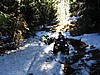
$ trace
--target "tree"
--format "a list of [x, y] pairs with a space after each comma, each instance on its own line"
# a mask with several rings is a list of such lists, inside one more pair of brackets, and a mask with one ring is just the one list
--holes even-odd
[[[23, 31], [26, 32], [24, 31], [28, 28], [26, 28], [27, 24], [26, 24], [25, 20], [21, 21], [23, 17], [23, 16], [20, 11], [20, 5], [18, 1], [19, 0], [4, 0], [0, 1], [0, 9], [1, 13], [0, 14], [1, 15], [0, 18], [1, 16], [0, 22], [1, 24], [0, 25], [1, 27], [0, 28], [3, 34], [3, 32], [5, 32], [7, 36], [8, 34], [10, 38], [10, 40], [13, 40], [14, 34], [17, 30], [21, 30], [22, 33]], [[4, 33], [3, 35], [5, 35]]]
[[54, 20], [56, 17], [55, 13], [56, 15], [56, 10], [54, 10], [54, 4], [53, 0], [39, 0], [35, 1], [27, 2], [29, 0], [22, 0], [21, 3], [21, 11], [24, 15], [25, 20], [26, 20], [29, 25], [28, 27], [30, 28], [30, 31], [34, 31], [32, 30], [37, 29], [35, 28], [43, 25], [45, 28], [45, 25], [51, 24], [49, 23]]

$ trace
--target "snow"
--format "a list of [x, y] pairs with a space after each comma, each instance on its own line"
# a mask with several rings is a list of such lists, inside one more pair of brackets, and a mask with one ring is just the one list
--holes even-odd
[[53, 47], [52, 45], [54, 44], [52, 44], [49, 46], [46, 45], [42, 42], [40, 42], [40, 45], [38, 44], [39, 42], [34, 40], [37, 40], [33, 38], [29, 38], [27, 42], [28, 42], [25, 46], [21, 48], [22, 49], [17, 52], [3, 55], [5, 56], [0, 56], [0, 75], [28, 75], [29, 73], [33, 73], [35, 75], [54, 75], [52, 74], [59, 75], [63, 75], [60, 73], [64, 73], [62, 72], [61, 71], [61, 66], [62, 68], [61, 64], [57, 63], [59, 62], [54, 61], [50, 62], [52, 61], [46, 62], [47, 57], [50, 56], [50, 49], [51, 51]]
[[80, 16], [75, 16], [77, 17], [74, 16], [72, 17], [71, 17], [67, 20], [70, 21], [75, 21], [81, 18]]
[[98, 33], [89, 34], [85, 34], [80, 36], [74, 36], [74, 37], [69, 35], [68, 31], [66, 34], [65, 32], [66, 37], [75, 39], [79, 40], [80, 38], [81, 40], [82, 41], [91, 46], [93, 45], [94, 46], [97, 48], [100, 48], [100, 34]]
[[[81, 39], [81, 41], [82, 41], [89, 45], [87, 48], [86, 52], [90, 51], [91, 50], [91, 46], [94, 46], [94, 51], [97, 47], [97, 49], [100, 49], [100, 35], [98, 33], [90, 34], [85, 34], [81, 36], [76, 36], [74, 37], [69, 35], [69, 33], [65, 33], [68, 38], [70, 38], [77, 39], [77, 40]], [[79, 61], [71, 66], [75, 69], [80, 69], [80, 72], [76, 72], [78, 73], [75, 75], [90, 75], [89, 72], [90, 71], [89, 67], [93, 66], [92, 65], [97, 63], [96, 60], [92, 60], [86, 61], [86, 59], [88, 59], [93, 56], [92, 55], [90, 52], [89, 54], [83, 55], [85, 56], [81, 59], [84, 60], [84, 61], [79, 60]], [[83, 63], [87, 64], [88, 67], [83, 67], [83, 65], [80, 66], [79, 64], [83, 64]], [[75, 50], [74, 49], [74, 51], [75, 51]], [[72, 54], [72, 53], [71, 52], [71, 54]]]
[[70, 24], [72, 22], [76, 22], [82, 17], [78, 16], [72, 16], [74, 17], [70, 17], [67, 19], [67, 23]]
[[[58, 32], [53, 33], [49, 32], [41, 31], [36, 34], [36, 37], [33, 38], [33, 37], [26, 39], [27, 43], [25, 43], [25, 46], [21, 47], [17, 52], [11, 51], [13, 52], [8, 52], [8, 54], [3, 54], [5, 55], [0, 56], [0, 75], [28, 75], [29, 73], [33, 73], [33, 75], [64, 75], [63, 72], [63, 68], [65, 66], [57, 61], [65, 61], [63, 60], [62, 60], [64, 56], [59, 54], [58, 55], [57, 57], [53, 55], [53, 53], [52, 52], [54, 43], [53, 43], [49, 45], [44, 44], [43, 41], [40, 41], [42, 36], [45, 34], [47, 34], [51, 37], [56, 37], [57, 39], [58, 33]], [[69, 32], [65, 32], [67, 33], [63, 33], [65, 37], [76, 39], [80, 39], [81, 37], [81, 40], [91, 46], [92, 45], [96, 46], [95, 47], [100, 49], [100, 35], [97, 34], [99, 33], [93, 34], [85, 34], [81, 36], [74, 37], [70, 36]], [[79, 73], [80, 74], [75, 74], [78, 75], [89, 75], [89, 73], [90, 69], [88, 68], [92, 66], [91, 65], [96, 63], [96, 60], [90, 60], [86, 61], [85, 59], [87, 59], [93, 56], [91, 55], [93, 54], [87, 54], [81, 59], [85, 61], [83, 62], [80, 60], [71, 66], [76, 69], [81, 69]], [[73, 53], [77, 53], [77, 52], [70, 44], [70, 53], [69, 51], [70, 55], [66, 57], [70, 59], [71, 59], [71, 57], [75, 54]], [[81, 65], [78, 64], [84, 64], [82, 63], [86, 63], [89, 67], [84, 67]], [[88, 49], [91, 47], [86, 48]], [[52, 57], [53, 59], [50, 58]]]
[[0, 36], [0, 39], [5, 40], [9, 39], [9, 36]]
[[[95, 34], [87, 34], [83, 35], [82, 40], [83, 41], [90, 45], [94, 45], [96, 48], [100, 48], [100, 35], [97, 34], [99, 33]], [[89, 40], [89, 41], [88, 42], [88, 40]]]

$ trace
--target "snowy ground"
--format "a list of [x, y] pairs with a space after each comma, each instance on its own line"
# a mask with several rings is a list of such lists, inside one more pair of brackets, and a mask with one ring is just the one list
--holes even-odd
[[[16, 52], [14, 52], [0, 56], [0, 75], [28, 75], [29, 73], [33, 73], [33, 75], [63, 75], [63, 67], [64, 65], [58, 62], [61, 58], [58, 57], [62, 55], [55, 56], [54, 57], [52, 53], [53, 45], [55, 43], [53, 43], [50, 45], [45, 45], [42, 41], [38, 41], [42, 38], [39, 38], [46, 33], [52, 37], [56, 37], [56, 39], [58, 34], [56, 31], [55, 33], [47, 32], [41, 31], [43, 32], [38, 32], [36, 37], [32, 38], [32, 37], [28, 39], [27, 40], [28, 43], [24, 44], [26, 45], [22, 47]], [[99, 48], [100, 50], [100, 34], [96, 33], [98, 34], [86, 34], [82, 36], [73, 37], [68, 33], [63, 33], [66, 37], [76, 39], [80, 39], [81, 37], [81, 40], [89, 45], [89, 46], [86, 51], [88, 52], [90, 50], [90, 46], [92, 45], [96, 47], [94, 48]], [[81, 70], [80, 74], [76, 74], [79, 75], [89, 75], [89, 68], [85, 67], [85, 68], [81, 66], [80, 68]], [[84, 61], [88, 66], [92, 66], [91, 65], [96, 63], [96, 61], [95, 60], [91, 60], [87, 61], [84, 60]], [[73, 47], [70, 44], [70, 55], [67, 57], [71, 58], [69, 57], [73, 56], [73, 51], [75, 51]], [[78, 64], [80, 64], [83, 62], [79, 61], [71, 66], [74, 67], [72, 68], [79, 69]], [[93, 55], [85, 55], [83, 58], [83, 59], [87, 59], [89, 57]], [[52, 57], [53, 57], [53, 59], [49, 58]]]

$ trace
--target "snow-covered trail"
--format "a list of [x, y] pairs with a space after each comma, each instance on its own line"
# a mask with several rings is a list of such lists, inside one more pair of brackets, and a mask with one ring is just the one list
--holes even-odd
[[34, 75], [54, 75], [52, 74], [58, 75], [62, 75], [58, 72], [62, 72], [60, 71], [61, 69], [61, 64], [55, 61], [46, 61], [50, 56], [53, 45], [54, 44], [48, 45], [43, 44], [43, 42], [40, 42], [41, 45], [38, 44], [38, 42], [33, 42], [32, 38], [33, 39], [32, 37], [31, 40], [31, 41], [25, 45], [22, 49], [23, 50], [20, 50], [17, 52], [12, 53], [8, 54], [3, 55], [5, 56], [0, 56], [0, 75], [29, 75], [27, 74], [32, 73]]
[[28, 72], [27, 73], [27, 74], [32, 73], [34, 74], [32, 75], [62, 75], [59, 73], [61, 68], [61, 64], [50, 58], [51, 57], [55, 57], [52, 55], [52, 51], [51, 50], [53, 46], [53, 44], [52, 44], [48, 46], [43, 50], [45, 51], [40, 52], [36, 55], [35, 59], [32, 63]]
[[[39, 41], [40, 37], [46, 33], [50, 35], [50, 37], [56, 37], [59, 35], [56, 33], [44, 32], [44, 31], [42, 32], [38, 32], [36, 37], [27, 39], [27, 41], [26, 45], [21, 48], [16, 52], [10, 53], [11, 54], [6, 54], [2, 56], [0, 56], [0, 75], [29, 75], [27, 74], [32, 73], [34, 75], [63, 75], [63, 71], [62, 70], [64, 66], [64, 65], [54, 60], [59, 60], [59, 54], [57, 55], [57, 59], [56, 57], [52, 55], [53, 43], [49, 45], [45, 45], [42, 41]], [[97, 63], [97, 60], [89, 59], [94, 56], [94, 54], [90, 52], [92, 50], [91, 47], [92, 46], [96, 47], [95, 48], [95, 49], [93, 48], [93, 50], [96, 50], [96, 49], [100, 50], [100, 34], [96, 33], [98, 34], [84, 34], [83, 36], [79, 36], [73, 37], [68, 34], [70, 33], [64, 33], [65, 36], [69, 38], [78, 39], [82, 38], [81, 39], [81, 40], [89, 45], [86, 49], [85, 52], [86, 53], [81, 59], [77, 59], [79, 60], [75, 63], [72, 63], [71, 66], [73, 68], [76, 70], [75, 73], [77, 75], [90, 75], [90, 70], [92, 65]], [[71, 61], [69, 62], [73, 62], [73, 59], [76, 52], [77, 54], [77, 52], [72, 45], [69, 45], [70, 49], [69, 53], [70, 53], [67, 58]], [[49, 57], [53, 57], [53, 61], [51, 58], [49, 61]], [[83, 61], [80, 60], [85, 60]], [[88, 59], [90, 60], [87, 60]], [[78, 70], [79, 69], [81, 70]]]
[[4, 56], [0, 56], [0, 67], [3, 67], [1, 68], [0, 69], [0, 75], [25, 75], [26, 71], [27, 73], [28, 68], [33, 60], [34, 60], [35, 54], [39, 51], [36, 49], [39, 49], [39, 47], [35, 47], [34, 45], [34, 47], [30, 44], [31, 45], [27, 45], [29, 46], [25, 48], [25, 50], [14, 53], [12, 53], [7, 55], [5, 54]]

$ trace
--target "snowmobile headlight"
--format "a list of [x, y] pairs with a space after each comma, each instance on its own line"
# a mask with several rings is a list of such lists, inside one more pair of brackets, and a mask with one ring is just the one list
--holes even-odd
[[57, 44], [57, 46], [60, 46], [60, 44]]
[[63, 39], [59, 40], [62, 41], [63, 41]]
[[68, 46], [66, 43], [65, 46]]
[[55, 49], [58, 49], [57, 45], [56, 47], [55, 45]]

